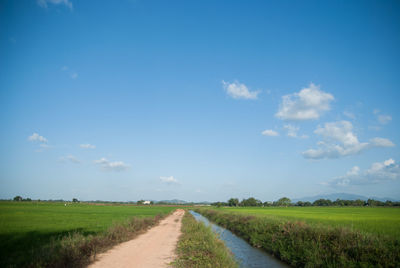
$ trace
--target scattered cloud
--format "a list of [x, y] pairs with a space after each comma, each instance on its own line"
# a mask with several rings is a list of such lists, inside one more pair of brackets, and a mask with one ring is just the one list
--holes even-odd
[[89, 144], [80, 144], [79, 146], [80, 148], [89, 149], [94, 149], [97, 147], [95, 145]]
[[378, 118], [379, 123], [383, 125], [387, 124], [388, 123], [392, 120], [392, 117], [389, 115], [379, 115]]
[[370, 140], [371, 145], [378, 147], [393, 147], [396, 145], [393, 142], [388, 139], [384, 138], [376, 137]]
[[305, 158], [315, 159], [332, 158], [337, 158], [350, 155], [354, 155], [371, 148], [378, 147], [391, 147], [395, 146], [394, 143], [387, 139], [377, 137], [372, 139], [368, 142], [360, 142], [357, 137], [353, 132], [353, 126], [351, 122], [347, 121], [339, 121], [337, 122], [325, 123], [324, 127], [319, 126], [314, 132], [316, 134], [322, 136], [324, 140], [317, 143], [320, 146], [316, 149], [310, 149], [302, 153]]
[[238, 81], [234, 81], [233, 83], [222, 81], [223, 87], [226, 91], [228, 95], [235, 99], [257, 99], [260, 92], [261, 91], [250, 91], [246, 85], [244, 84], [239, 83]]
[[288, 130], [287, 131], [287, 135], [288, 137], [297, 138], [308, 138], [308, 136], [307, 135], [303, 135], [299, 136], [298, 133], [298, 132], [300, 128], [290, 124], [286, 124], [285, 126], [284, 124], [284, 129]]
[[70, 9], [72, 12], [73, 8], [73, 3], [68, 0], [37, 0], [37, 4], [41, 7], [44, 8], [48, 8], [48, 4], [57, 5], [64, 5]]
[[74, 71], [71, 75], [72, 80], [73, 79], [76, 79], [78, 76], [79, 75], [75, 72]]
[[343, 114], [345, 116], [351, 119], [355, 119], [356, 117], [354, 114], [354, 113], [348, 111], [344, 111]]
[[34, 142], [36, 142], [47, 143], [48, 141], [45, 137], [41, 136], [37, 133], [33, 133], [32, 135], [28, 137], [28, 140]]
[[334, 100], [333, 95], [327, 93], [320, 90], [320, 86], [310, 83], [309, 87], [301, 89], [300, 92], [287, 95], [282, 97], [282, 103], [280, 104], [279, 111], [274, 115], [283, 120], [292, 120], [297, 121], [306, 120], [319, 119], [323, 112], [330, 110], [330, 102]]
[[160, 179], [161, 182], [168, 184], [177, 184], [178, 182], [179, 181], [172, 176], [166, 177], [161, 176]]
[[394, 159], [390, 159], [380, 162], [373, 163], [370, 168], [362, 172], [361, 172], [359, 167], [355, 166], [343, 176], [334, 179], [323, 184], [334, 187], [345, 187], [353, 185], [360, 185], [375, 184], [400, 179], [400, 165], [396, 164]]
[[76, 79], [78, 78], [78, 73], [76, 71], [70, 70], [71, 69], [67, 66], [63, 66], [61, 69], [61, 71], [66, 72], [69, 74], [70, 78], [75, 80]]
[[[392, 119], [393, 118], [389, 115], [381, 114], [381, 111], [377, 109], [375, 109], [374, 108], [373, 113], [376, 117], [377, 121], [380, 125], [385, 125], [389, 123]], [[370, 128], [376, 129], [374, 130], [379, 130], [382, 128], [379, 126], [373, 126]]]
[[69, 161], [75, 164], [77, 164], [81, 163], [81, 161], [77, 159], [77, 158], [72, 155], [68, 155], [66, 156], [60, 157], [60, 161], [64, 162]]
[[279, 133], [277, 131], [271, 130], [264, 130], [262, 133], [262, 135], [267, 136], [279, 136]]
[[124, 162], [120, 161], [111, 162], [105, 158], [102, 158], [98, 160], [93, 161], [95, 162], [93, 163], [100, 165], [103, 170], [108, 171], [121, 171], [125, 170], [129, 168], [129, 165], [125, 164]]

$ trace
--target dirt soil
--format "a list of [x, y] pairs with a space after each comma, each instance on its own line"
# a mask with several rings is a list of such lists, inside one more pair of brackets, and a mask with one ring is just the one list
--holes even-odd
[[164, 219], [156, 226], [150, 229], [145, 233], [140, 235], [134, 239], [120, 244], [105, 253], [100, 254], [96, 257], [97, 261], [87, 267], [89, 268], [132, 267], [150, 268], [167, 267], [170, 262], [174, 260], [175, 256], [175, 250], [181, 231], [181, 222], [185, 211], [181, 209], [177, 209], [173, 214]]

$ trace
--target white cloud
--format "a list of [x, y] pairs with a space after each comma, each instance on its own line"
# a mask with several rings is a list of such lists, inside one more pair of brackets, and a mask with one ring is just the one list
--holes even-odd
[[400, 179], [400, 169], [399, 165], [394, 162], [396, 161], [390, 158], [390, 159], [380, 162], [373, 163], [369, 169], [361, 172], [359, 167], [355, 166], [343, 176], [334, 179], [323, 184], [335, 187], [344, 187], [352, 185], [358, 185], [375, 184]]
[[355, 119], [356, 117], [354, 114], [348, 111], [344, 111], [343, 114], [344, 115], [349, 118], [351, 119]]
[[59, 5], [64, 5], [70, 9], [71, 10], [73, 10], [73, 7], [72, 2], [71, 2], [68, 0], [37, 0], [37, 4], [41, 7], [44, 8], [48, 8], [48, 4]]
[[245, 84], [242, 84], [237, 81], [235, 81], [232, 83], [222, 81], [223, 87], [226, 91], [228, 95], [235, 99], [257, 99], [258, 95], [261, 91], [250, 91]]
[[80, 146], [79, 144], [80, 148], [89, 149], [94, 149], [97, 147], [95, 145], [89, 144], [80, 144]]
[[179, 181], [172, 176], [166, 177], [161, 176], [160, 179], [161, 182], [169, 184], [177, 184], [178, 182]]
[[350, 155], [354, 155], [371, 148], [378, 147], [391, 147], [395, 146], [394, 143], [387, 139], [377, 137], [372, 139], [368, 142], [360, 142], [357, 137], [353, 132], [353, 125], [348, 121], [339, 121], [337, 122], [325, 123], [324, 127], [319, 127], [313, 132], [322, 136], [324, 140], [318, 142], [319, 147], [316, 149], [310, 149], [302, 153], [305, 158], [317, 159], [330, 158], [337, 158]]
[[384, 138], [377, 137], [370, 140], [371, 144], [377, 147], [393, 147], [396, 145], [393, 142], [388, 139]]
[[81, 163], [81, 161], [77, 159], [77, 158], [72, 155], [68, 155], [63, 157], [62, 158], [61, 156], [60, 161], [64, 162], [68, 160], [69, 161], [75, 164], [77, 164]]
[[71, 77], [72, 79], [76, 79], [78, 76], [79, 75], [75, 72], [73, 72], [72, 74], [71, 72]]
[[308, 138], [308, 136], [307, 135], [303, 135], [299, 136], [298, 133], [298, 132], [300, 128], [290, 124], [286, 124], [285, 126], [284, 124], [284, 129], [288, 130], [287, 131], [287, 135], [288, 137], [297, 138]]
[[31, 141], [35, 142], [36, 141], [44, 143], [47, 143], [48, 140], [45, 137], [41, 136], [37, 133], [33, 133], [32, 135], [28, 137], [28, 140]]
[[78, 78], [78, 73], [76, 71], [70, 70], [68, 66], [63, 66], [61, 69], [61, 71], [69, 73], [70, 78], [76, 80], [74, 79]]
[[389, 123], [392, 119], [393, 118], [389, 115], [379, 115], [378, 118], [379, 123], [383, 125]]
[[111, 162], [105, 158], [102, 158], [98, 160], [93, 161], [95, 162], [93, 163], [100, 165], [103, 170], [110, 171], [121, 171], [125, 170], [129, 168], [129, 165], [125, 164], [124, 162], [120, 161]]
[[262, 135], [267, 136], [279, 136], [279, 133], [277, 131], [271, 130], [264, 130], [262, 133]]
[[283, 96], [282, 99], [279, 110], [275, 115], [277, 117], [284, 120], [295, 120], [299, 121], [302, 120], [319, 119], [323, 112], [330, 110], [330, 102], [334, 100], [333, 95], [327, 93], [320, 90], [320, 86], [310, 83], [309, 88], [303, 88], [300, 92], [287, 95]]

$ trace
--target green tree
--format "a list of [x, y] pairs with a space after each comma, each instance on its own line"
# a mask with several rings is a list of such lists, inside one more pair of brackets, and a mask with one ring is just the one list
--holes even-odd
[[77, 203], [79, 203], [79, 200], [77, 198], [74, 198], [73, 197], [72, 202]]
[[16, 198], [15, 196], [13, 200], [16, 201], [21, 201], [24, 199], [20, 196], [16, 196]]
[[287, 206], [291, 205], [291, 201], [290, 199], [286, 197], [283, 197], [281, 198], [276, 202], [278, 206]]
[[261, 201], [256, 199], [252, 197], [251, 197], [247, 199], [243, 199], [241, 203], [242, 206], [247, 206], [245, 207], [252, 206], [262, 206], [262, 202]]
[[232, 198], [228, 200], [228, 206], [235, 207], [237, 207], [239, 204], [239, 200], [236, 198]]

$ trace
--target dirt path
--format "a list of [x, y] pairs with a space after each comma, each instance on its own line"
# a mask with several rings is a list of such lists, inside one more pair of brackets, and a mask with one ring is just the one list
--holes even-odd
[[174, 213], [163, 220], [156, 226], [152, 228], [145, 233], [140, 235], [134, 239], [120, 244], [108, 251], [98, 255], [96, 262], [88, 266], [89, 268], [132, 267], [150, 268], [167, 267], [170, 262], [175, 258], [175, 250], [178, 239], [181, 233], [181, 221], [185, 211], [181, 209], [177, 209]]

